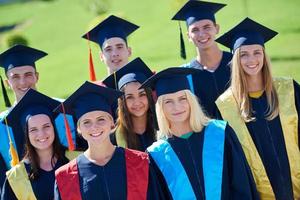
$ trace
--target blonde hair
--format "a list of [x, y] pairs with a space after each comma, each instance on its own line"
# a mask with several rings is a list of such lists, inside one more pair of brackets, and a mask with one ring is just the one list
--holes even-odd
[[[186, 94], [187, 100], [190, 106], [190, 112], [189, 121], [191, 129], [195, 132], [200, 132], [203, 128], [203, 127], [207, 125], [209, 120], [210, 120], [204, 113], [198, 101], [196, 95], [192, 94], [190, 90], [184, 90], [185, 94]], [[163, 100], [165, 95], [161, 95], [163, 96], [159, 96], [156, 105], [156, 113], [158, 122], [159, 130], [157, 134], [157, 138], [160, 139], [165, 138], [173, 136], [172, 135], [170, 128], [170, 123], [166, 117], [164, 112], [163, 109]]]
[[[255, 117], [252, 116], [253, 112], [252, 107], [248, 94], [249, 93], [247, 84], [246, 75], [241, 65], [240, 56], [240, 47], [235, 52], [233, 56], [232, 62], [231, 85], [230, 87], [232, 91], [238, 105], [242, 119], [246, 122], [254, 121]], [[275, 118], [279, 114], [278, 101], [278, 97], [275, 89], [273, 84], [273, 80], [271, 70], [271, 64], [269, 58], [266, 53], [263, 47], [264, 61], [262, 69], [263, 78], [264, 90], [267, 96], [268, 108], [265, 116], [267, 120], [271, 120]]]

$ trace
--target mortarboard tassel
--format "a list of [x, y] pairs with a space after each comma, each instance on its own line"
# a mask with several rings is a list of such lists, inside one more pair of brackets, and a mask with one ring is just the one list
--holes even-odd
[[186, 59], [186, 54], [184, 41], [182, 31], [182, 29], [179, 21], [180, 36], [180, 54], [181, 58]]
[[11, 163], [10, 163], [12, 167], [13, 167], [19, 163], [19, 160], [17, 152], [15, 148], [14, 147], [10, 134], [8, 126], [7, 120], [5, 117], [6, 128], [9, 140], [9, 150], [11, 157]]
[[3, 96], [6, 108], [12, 107], [11, 106], [11, 104], [9, 98], [7, 94], [7, 91], [6, 91], [2, 77], [0, 76], [1, 81], [1, 85], [2, 91]]
[[70, 151], [74, 151], [75, 150], [75, 146], [72, 139], [72, 136], [70, 128], [68, 121], [66, 117], [65, 110], [63, 103], [61, 103], [63, 112], [64, 120], [65, 127], [66, 129], [66, 133], [68, 144], [68, 148]]
[[96, 77], [94, 67], [93, 61], [91, 48], [90, 45], [89, 33], [87, 33], [88, 42], [89, 54], [89, 72], [90, 80], [92, 81], [96, 81]]

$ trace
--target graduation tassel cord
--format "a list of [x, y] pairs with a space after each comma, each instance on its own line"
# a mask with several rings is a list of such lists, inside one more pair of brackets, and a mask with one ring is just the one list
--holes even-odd
[[2, 91], [3, 96], [6, 108], [12, 107], [11, 106], [11, 104], [6, 90], [4, 84], [2, 77], [0, 76], [1, 81], [1, 85]]
[[94, 67], [92, 53], [90, 43], [89, 33], [87, 33], [88, 42], [89, 54], [89, 72], [90, 80], [92, 81], [96, 81], [96, 77]]
[[186, 53], [184, 41], [182, 31], [182, 29], [179, 21], [180, 36], [180, 54], [181, 58], [186, 59]]
[[75, 150], [75, 146], [72, 139], [72, 136], [70, 128], [68, 121], [66, 117], [65, 110], [63, 103], [61, 103], [63, 112], [64, 120], [64, 122], [66, 130], [66, 135], [68, 144], [68, 148], [70, 151], [74, 151]]
[[18, 155], [16, 149], [15, 149], [11, 138], [10, 133], [8, 126], [7, 120], [6, 118], [4, 119], [5, 121], [7, 134], [9, 139], [9, 150], [11, 157], [11, 163], [10, 163], [12, 167], [13, 167], [19, 163], [19, 160]]

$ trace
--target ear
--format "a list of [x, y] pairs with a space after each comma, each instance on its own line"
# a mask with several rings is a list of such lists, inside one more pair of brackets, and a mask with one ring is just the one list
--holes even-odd
[[38, 82], [39, 78], [39, 72], [35, 72], [36, 77], [37, 81], [35, 82]]
[[219, 24], [215, 24], [216, 30], [216, 34], [219, 34], [220, 28]]
[[77, 126], [77, 131], [80, 135], [81, 133], [81, 131], [79, 126]]
[[102, 62], [104, 62], [104, 55], [102, 51], [99, 52], [99, 57]]
[[128, 56], [129, 58], [132, 54], [132, 50], [131, 47], [127, 47], [128, 51]]
[[189, 43], [190, 42], [192, 42], [192, 40], [190, 36], [188, 29], [186, 33]]

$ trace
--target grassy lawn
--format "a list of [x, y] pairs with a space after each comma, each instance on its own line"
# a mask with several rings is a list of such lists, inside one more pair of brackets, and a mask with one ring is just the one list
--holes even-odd
[[[15, 32], [21, 32], [29, 41], [30, 46], [46, 51], [49, 55], [37, 63], [40, 79], [38, 85], [40, 91], [51, 96], [65, 98], [88, 78], [88, 52], [86, 40], [81, 39], [81, 35], [87, 31], [96, 17], [88, 8], [88, 0], [56, 0], [52, 2], [30, 1], [26, 3], [18, 3], [0, 6], [0, 26], [10, 25], [16, 23], [23, 23]], [[272, 60], [274, 75], [292, 76], [300, 82], [300, 13], [298, 9], [300, 5], [300, 0], [289, 0], [285, 1], [279, 0], [247, 0], [247, 9], [245, 9], [245, 0], [219, 0], [218, 2], [228, 3], [226, 7], [217, 14], [217, 22], [222, 26], [220, 35], [247, 16], [252, 18], [279, 32], [279, 35], [266, 45], [267, 51]], [[132, 59], [139, 56], [154, 70], [159, 70], [171, 66], [176, 66], [186, 62], [179, 58], [179, 38], [178, 23], [170, 20], [180, 4], [174, 0], [162, 0], [158, 1], [146, 0], [110, 0], [110, 9], [109, 14], [115, 14], [141, 26], [129, 39], [129, 44], [133, 50]], [[96, 45], [92, 45], [94, 61], [98, 80], [106, 77], [106, 68], [100, 61], [98, 57], [99, 47]], [[192, 45], [186, 40], [188, 60], [195, 56], [195, 51]], [[6, 50], [5, 39], [9, 33], [0, 34], [0, 51]], [[4, 109], [1, 96], [0, 110]], [[11, 90], [10, 93], [11, 101], [13, 98]], [[3, 75], [3, 69], [0, 73]]]

